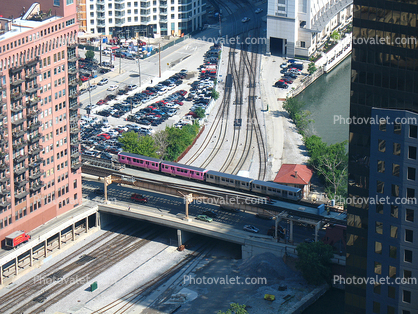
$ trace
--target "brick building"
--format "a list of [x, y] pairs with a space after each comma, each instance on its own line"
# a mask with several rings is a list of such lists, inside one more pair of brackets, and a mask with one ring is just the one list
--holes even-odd
[[313, 171], [305, 165], [295, 164], [283, 164], [280, 169], [274, 180], [275, 183], [277, 183], [293, 187], [299, 188], [302, 190], [302, 194], [303, 198], [307, 198], [310, 192], [311, 179], [313, 175]]
[[76, 21], [76, 4], [71, 0], [40, 0], [35, 3], [31, 1], [19, 0], [18, 4], [11, 1], [3, 2], [0, 11], [0, 55], [0, 206], [0, 242], [6, 236], [16, 230], [30, 231], [51, 219], [69, 210], [81, 202], [81, 166], [79, 154], [79, 108], [77, 92], [77, 48], [75, 44], [78, 28]]

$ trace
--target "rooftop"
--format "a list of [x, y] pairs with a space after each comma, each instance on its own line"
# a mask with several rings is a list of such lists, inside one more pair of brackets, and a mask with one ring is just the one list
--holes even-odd
[[274, 180], [274, 182], [282, 184], [290, 184], [305, 185], [309, 184], [313, 174], [313, 171], [305, 165], [295, 164], [283, 164], [280, 169]]

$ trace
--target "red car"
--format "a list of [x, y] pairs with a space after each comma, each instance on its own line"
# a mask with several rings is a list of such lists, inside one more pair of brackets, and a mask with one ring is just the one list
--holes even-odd
[[85, 76], [81, 76], [80, 78], [82, 82], [88, 81], [89, 79], [89, 78]]
[[183, 106], [183, 102], [176, 100], [173, 102], [179, 105], [182, 106]]
[[183, 96], [185, 96], [187, 93], [187, 91], [183, 90], [178, 91], [179, 94]]
[[99, 100], [96, 104], [97, 105], [103, 105], [107, 103], [107, 100], [101, 99], [103, 100]]
[[111, 138], [109, 134], [105, 133], [104, 133], [97, 135], [97, 136], [105, 138], [107, 140]]
[[133, 194], [132, 193], [131, 200], [143, 203], [147, 203], [148, 202], [148, 198], [147, 198], [140, 194], [135, 194], [137, 193]]
[[141, 40], [138, 40], [138, 45], [141, 46], [145, 46], [146, 44], [147, 43]]

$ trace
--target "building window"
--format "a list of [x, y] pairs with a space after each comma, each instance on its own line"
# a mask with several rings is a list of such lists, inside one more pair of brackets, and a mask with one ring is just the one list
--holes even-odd
[[378, 143], [378, 148], [380, 152], [385, 152], [386, 148], [386, 144], [385, 140], [380, 140], [379, 138]]
[[381, 264], [382, 263], [378, 262], [373, 263], [375, 264], [374, 268], [374, 272], [377, 274], [381, 274], [381, 267], [382, 269]]
[[393, 246], [389, 246], [389, 257], [396, 259], [397, 253], [397, 247]]
[[69, 5], [73, 4], [74, 2], [74, 0], [66, 0], [66, 4]]
[[300, 47], [303, 48], [305, 48], [306, 43], [303, 41], [300, 42]]
[[379, 283], [375, 283], [374, 285], [373, 292], [377, 294], [381, 294], [381, 284]]
[[384, 131], [385, 132], [387, 128], [387, 121], [385, 119], [381, 118], [380, 120], [379, 118], [379, 129], [380, 131]]
[[375, 242], [375, 253], [378, 254], [382, 254], [382, 243], [380, 242]]
[[381, 222], [376, 222], [375, 225], [375, 230], [377, 234], [383, 234], [383, 223]]
[[418, 130], [416, 125], [410, 125], [409, 128], [409, 137], [413, 138], [417, 138], [418, 136]]
[[397, 197], [399, 197], [399, 185], [392, 184], [391, 187], [391, 192], [392, 196]]
[[395, 287], [389, 286], [388, 287], [388, 297], [394, 299], [395, 299], [396, 294], [396, 290]]
[[392, 164], [392, 175], [395, 176], [399, 177], [400, 171], [400, 165], [398, 164]]
[[407, 198], [415, 198], [415, 189], [411, 188], [407, 188]]
[[382, 181], [377, 181], [377, 193], [384, 193], [384, 182]]
[[391, 206], [391, 216], [395, 218], [398, 218], [398, 206], [392, 205]]
[[412, 209], [406, 209], [405, 218], [405, 220], [410, 222], [414, 222], [414, 210]]
[[416, 171], [415, 168], [409, 167], [408, 166], [407, 178], [410, 180], [415, 180], [416, 175]]
[[403, 277], [407, 279], [412, 277], [412, 271], [408, 270], [404, 270]]
[[390, 236], [393, 238], [397, 238], [397, 234], [398, 228], [397, 226], [391, 226], [391, 232]]
[[399, 135], [400, 133], [401, 135], [402, 125], [400, 123], [396, 123], [395, 121], [394, 126], [394, 133]]
[[406, 290], [403, 290], [403, 299], [402, 297], [403, 302], [410, 303], [411, 303], [411, 292]]
[[60, 6], [60, 1], [62, 0], [54, 0], [54, 6]]
[[404, 261], [410, 263], [412, 263], [412, 251], [410, 250], [405, 250], [404, 253]]
[[383, 173], [384, 173], [385, 169], [385, 161], [378, 160], [378, 168], [377, 166], [378, 172]]
[[387, 306], [387, 314], [395, 314], [395, 308], [391, 306]]
[[405, 242], [409, 242], [412, 243], [413, 241], [413, 230], [406, 229], [405, 232]]
[[389, 277], [391, 278], [395, 278], [396, 276], [396, 267], [392, 266], [389, 266]]
[[393, 146], [393, 154], [397, 156], [399, 156], [401, 153], [401, 144], [399, 143], [394, 143]]
[[408, 158], [411, 159], [412, 159], [416, 160], [417, 154], [417, 148], [413, 146], [409, 146], [408, 154]]
[[373, 313], [379, 314], [381, 313], [380, 310], [380, 303], [373, 301]]
[[383, 204], [379, 204], [381, 203], [377, 204], [376, 205], [376, 213], [381, 214], [383, 214]]

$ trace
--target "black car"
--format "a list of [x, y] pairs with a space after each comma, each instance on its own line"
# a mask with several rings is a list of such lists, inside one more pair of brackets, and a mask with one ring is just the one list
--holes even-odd
[[279, 82], [276, 82], [274, 86], [280, 88], [282, 88], [287, 89], [288, 87], [288, 85], [286, 83], [278, 81]]
[[208, 211], [205, 211], [201, 214], [204, 215], [205, 215], [211, 218], [216, 218], [218, 216], [217, 213], [214, 212], [210, 210], [206, 210]]
[[149, 125], [152, 123], [150, 121], [143, 119], [140, 120], [136, 122], [139, 124], [145, 125]]
[[104, 190], [100, 188], [96, 188], [93, 192], [97, 195], [104, 195]]

